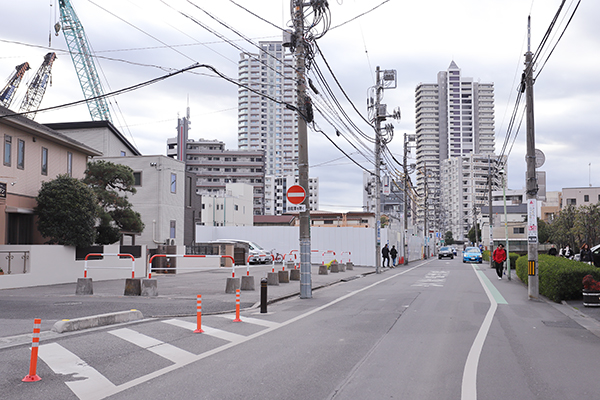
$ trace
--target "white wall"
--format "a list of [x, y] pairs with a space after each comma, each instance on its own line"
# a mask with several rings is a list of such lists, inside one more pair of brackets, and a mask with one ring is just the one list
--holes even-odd
[[[335, 227], [337, 228], [311, 227], [311, 248], [319, 251], [312, 253], [311, 263], [322, 263], [322, 253], [332, 249], [338, 258], [344, 252], [343, 261], [347, 260], [347, 252], [351, 252], [351, 260], [355, 265], [375, 266], [375, 232], [373, 228]], [[273, 227], [259, 226], [237, 227], [220, 227], [198, 226], [196, 230], [196, 242], [208, 242], [220, 239], [237, 239], [250, 240], [269, 250], [275, 249], [279, 254], [288, 253], [293, 250], [299, 250], [299, 227]], [[390, 245], [395, 244], [399, 252], [399, 256], [403, 254], [402, 249], [401, 232], [396, 232], [386, 229], [381, 229], [381, 240], [382, 246], [389, 241]], [[409, 250], [410, 256], [409, 260], [413, 261], [421, 258], [422, 250], [422, 239], [415, 236], [409, 236]]]

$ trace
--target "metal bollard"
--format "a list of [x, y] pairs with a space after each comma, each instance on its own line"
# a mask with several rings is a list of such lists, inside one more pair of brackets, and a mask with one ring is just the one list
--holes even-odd
[[261, 298], [260, 313], [267, 313], [267, 278], [261, 278]]

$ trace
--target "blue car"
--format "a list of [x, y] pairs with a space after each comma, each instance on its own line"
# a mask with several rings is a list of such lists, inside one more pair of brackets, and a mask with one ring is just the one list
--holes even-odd
[[471, 262], [472, 263], [482, 263], [482, 255], [478, 247], [467, 247], [463, 252], [463, 263]]

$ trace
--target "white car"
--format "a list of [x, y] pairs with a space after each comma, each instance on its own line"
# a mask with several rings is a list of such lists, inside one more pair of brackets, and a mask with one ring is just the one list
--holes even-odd
[[271, 252], [263, 248], [259, 245], [254, 242], [245, 240], [237, 239], [218, 239], [217, 242], [232, 242], [243, 243], [248, 244], [249, 252], [249, 264], [264, 264], [272, 262], [272, 257]]

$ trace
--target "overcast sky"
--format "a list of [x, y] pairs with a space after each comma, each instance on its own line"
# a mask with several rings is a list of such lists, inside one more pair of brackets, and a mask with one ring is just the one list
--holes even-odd
[[[414, 133], [414, 96], [416, 84], [436, 82], [437, 71], [446, 70], [453, 59], [466, 77], [495, 84], [496, 152], [500, 151], [514, 104], [526, 52], [527, 15], [532, 17], [531, 48], [535, 52], [562, 0], [422, 0], [418, 1], [382, 0], [330, 0], [331, 28], [317, 43], [344, 89], [361, 113], [366, 116], [366, 93], [375, 82], [375, 67], [397, 70], [398, 88], [384, 91], [388, 111], [400, 106], [403, 119], [393, 122], [396, 133], [389, 147], [399, 161], [402, 156], [402, 133]], [[254, 52], [258, 49], [207, 15], [203, 9], [254, 43], [262, 40], [280, 40], [282, 29], [290, 24], [289, 1], [235, 1], [274, 24], [267, 24], [229, 1], [137, 0], [71, 0], [94, 50], [106, 93], [133, 85], [197, 63], [209, 64], [235, 80], [240, 50], [222, 39], [232, 41], [245, 51]], [[536, 147], [546, 154], [547, 190], [600, 185], [600, 159], [596, 141], [600, 128], [600, 2], [584, 0], [535, 83], [535, 113]], [[113, 122], [143, 154], [166, 154], [166, 139], [176, 135], [177, 116], [184, 116], [189, 101], [192, 124], [191, 139], [218, 139], [224, 141], [228, 149], [237, 149], [237, 86], [203, 69], [198, 69], [111, 99]], [[54, 50], [58, 57], [52, 70], [53, 78], [42, 103], [44, 108], [83, 99], [80, 86], [62, 34], [53, 35], [58, 11], [54, 0], [28, 0], [24, 1], [2, 1], [3, 22], [0, 26], [0, 79], [3, 85], [17, 65], [27, 61], [32, 65], [11, 108], [18, 109], [27, 83], [41, 64], [46, 53]], [[320, 178], [320, 208], [324, 210], [361, 210], [363, 194], [362, 169], [342, 155], [321, 133], [309, 131], [310, 175]], [[525, 185], [525, 126], [524, 122], [508, 158], [509, 189], [522, 189]], [[90, 121], [86, 105], [37, 114], [37, 123]], [[361, 155], [326, 122], [317, 118], [318, 126], [362, 166], [372, 170], [372, 164]], [[578, 0], [567, 0], [546, 50], [550, 50], [557, 40]], [[373, 134], [337, 90], [335, 94], [354, 121], [372, 138]], [[340, 27], [335, 27], [383, 3], [380, 7]], [[327, 67], [319, 56], [315, 61], [325, 73]], [[326, 80], [335, 89], [334, 79], [326, 72]], [[218, 32], [219, 37], [201, 25]], [[374, 147], [363, 139], [365, 146]]]

